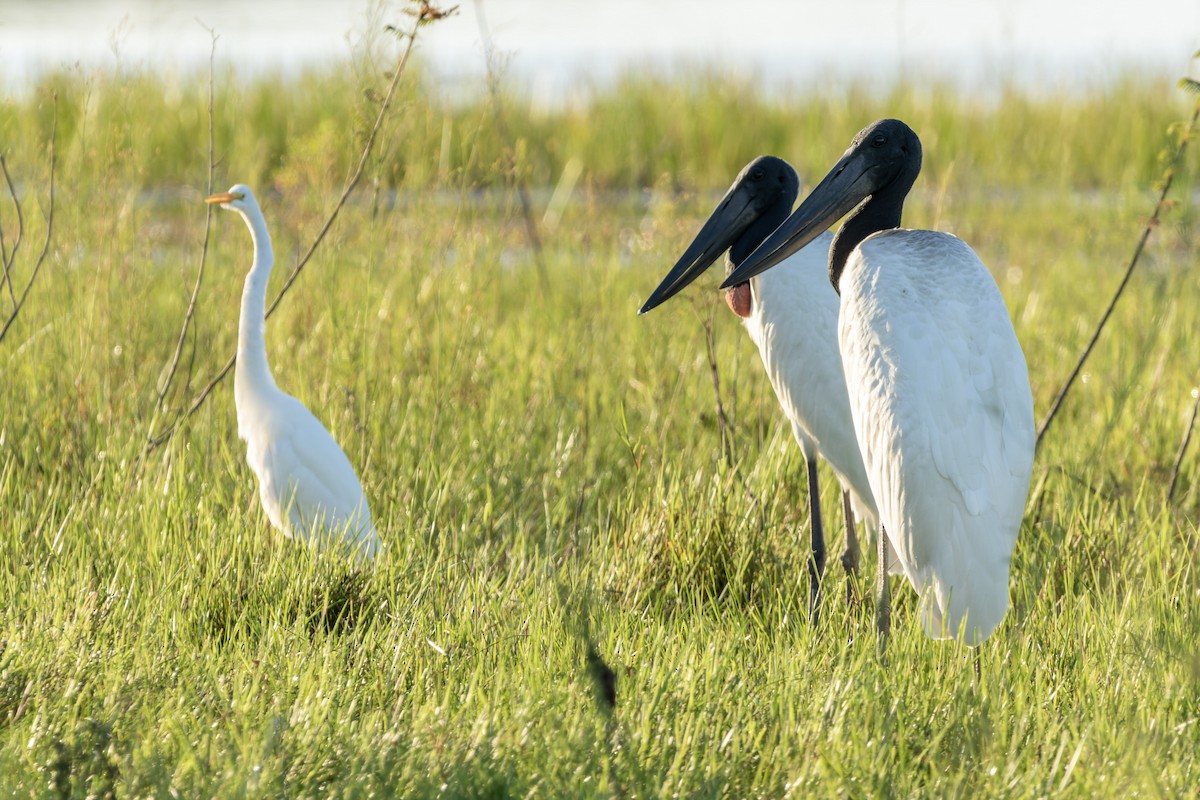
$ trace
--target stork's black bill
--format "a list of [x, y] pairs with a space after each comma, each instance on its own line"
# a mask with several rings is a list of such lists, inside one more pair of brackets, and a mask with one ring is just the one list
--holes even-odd
[[786, 161], [772, 156], [760, 156], [744, 168], [684, 253], [637, 313], [644, 314], [669, 299], [692, 282], [712, 265], [726, 250], [730, 250], [733, 262], [749, 253], [789, 212], [798, 192], [799, 180], [795, 171]]
[[839, 257], [842, 263], [851, 250], [870, 233], [898, 226], [904, 198], [921, 168], [921, 146], [916, 134], [903, 121], [884, 119], [871, 124], [856, 136], [843, 156], [794, 212], [727, 276], [721, 288], [728, 288], [747, 281], [781, 262], [813, 240], [848, 212], [864, 204], [839, 233], [838, 240], [849, 234], [839, 245], [837, 238], [831, 252], [831, 274]]

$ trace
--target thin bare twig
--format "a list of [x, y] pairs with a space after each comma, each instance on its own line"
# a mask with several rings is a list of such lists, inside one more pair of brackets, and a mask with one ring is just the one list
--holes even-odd
[[11, 270], [22, 241], [24, 224], [21, 207], [4, 155], [0, 153], [0, 168], [3, 172], [9, 194], [15, 209], [17, 220], [17, 233], [13, 245], [11, 253], [8, 252], [3, 235], [3, 230], [0, 226], [0, 249], [3, 253], [4, 279], [9, 291], [10, 301], [15, 309], [17, 303], [12, 280]]
[[1174, 463], [1168, 493], [1168, 503], [1173, 501], [1177, 486], [1182, 463], [1187, 450], [1197, 418], [1197, 414], [1200, 409], [1200, 391], [1194, 391], [1195, 399], [1188, 424]]
[[[46, 233], [42, 247], [30, 273], [29, 277], [19, 297], [15, 301], [13, 309], [0, 331], [1, 342], [25, 305], [33, 285], [48, 254], [53, 231], [55, 204], [55, 187], [56, 147], [58, 120], [58, 111], [57, 92], [53, 96], [53, 106], [54, 110], [51, 137], [49, 148], [49, 192]], [[15, 257], [20, 238], [20, 231], [10, 256]], [[11, 285], [11, 275], [6, 261], [6, 274]], [[13, 200], [17, 207], [20, 220], [20, 209], [14, 192]], [[13, 184], [9, 181], [10, 191]], [[7, 167], [4, 171], [7, 179]]]
[[545, 263], [542, 244], [527, 187], [524, 180], [519, 175], [517, 167], [516, 148], [512, 146], [502, 107], [495, 51], [483, 11], [483, 0], [475, 0], [478, 25], [484, 48], [489, 96], [497, 129], [503, 141], [508, 143], [507, 164], [509, 175], [512, 181], [520, 204], [525, 231], [533, 252], [542, 287], [544, 291], [548, 282], [548, 275]]
[[698, 296], [692, 307], [699, 317], [705, 336], [706, 356], [713, 384], [717, 420], [722, 459], [728, 469], [728, 475], [737, 481], [751, 505], [758, 505], [758, 497], [750, 488], [741, 470], [736, 455], [735, 446], [734, 423], [725, 409], [721, 391], [719, 363], [716, 353], [715, 336], [715, 318], [719, 311], [721, 303], [711, 304], [706, 315], [701, 304], [705, 301]]
[[[3, 272], [2, 283], [8, 287], [11, 302], [15, 307], [16, 299], [12, 286], [10, 271], [11, 262], [7, 250], [2, 221], [0, 221], [0, 262], [3, 266]], [[18, 210], [18, 234], [20, 234], [21, 223], [19, 209], [20, 207], [10, 180], [8, 180], [9, 191], [14, 203]], [[8, 171], [4, 155], [0, 153], [0, 167], [7, 179]]]
[[1164, 176], [1162, 189], [1151, 216], [1147, 222], [1124, 274], [1109, 304], [1073, 370], [1055, 399], [1049, 412], [1038, 431], [1035, 448], [1040, 447], [1041, 442], [1062, 405], [1065, 398], [1092, 351], [1132, 275], [1152, 231], [1158, 226], [1161, 213], [1166, 208], [1168, 194], [1172, 186], [1176, 169], [1194, 132], [1200, 113], [1199, 102], [1191, 119], [1183, 133]]
[[[212, 204], [206, 204], [206, 213], [201, 251], [196, 278], [166, 377], [159, 389], [154, 421], [152, 420], [149, 438], [154, 439], [153, 430], [158, 416], [164, 409], [167, 396], [171, 389], [182, 355], [189, 330], [191, 329], [202, 284], [210, 238], [213, 209]], [[214, 73], [215, 53], [218, 37], [213, 29], [207, 28], [211, 36], [210, 65], [208, 88], [208, 113], [209, 133], [207, 195], [212, 195], [214, 187], [215, 164], [214, 141]]]
[[[415, 45], [418, 30], [424, 24], [446, 14], [426, 3], [422, 3], [411, 31], [404, 37], [407, 43], [399, 59], [387, 92], [380, 105], [378, 113], [355, 170], [345, 186], [335, 206], [308, 249], [292, 269], [279, 292], [267, 308], [265, 318], [270, 317], [318, 248], [338, 217], [347, 200], [362, 178], [379, 132], [385, 119], [396, 89]], [[153, 449], [168, 441], [185, 421], [201, 408], [213, 391], [235, 366], [236, 352], [195, 397], [186, 410], [167, 428], [149, 440], [146, 448]]]
[[715, 351], [715, 334], [713, 325], [716, 309], [714, 304], [712, 312], [706, 317], [702, 317], [702, 323], [705, 334], [706, 353], [714, 390], [719, 437], [721, 444], [722, 457], [728, 467], [734, 467], [733, 438], [732, 425], [725, 411], [721, 395], [719, 369]]

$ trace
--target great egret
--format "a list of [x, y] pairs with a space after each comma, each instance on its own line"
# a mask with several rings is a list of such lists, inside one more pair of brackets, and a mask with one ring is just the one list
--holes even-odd
[[[955, 236], [932, 231], [899, 229], [903, 203], [920, 170], [923, 152], [917, 135], [901, 121], [885, 118], [866, 127], [807, 199], [727, 278], [724, 287], [735, 286], [780, 263], [857, 206], [836, 235], [829, 253], [829, 278], [840, 294], [839, 343], [855, 428], [884, 531], [899, 557], [900, 567], [921, 598], [920, 616], [926, 632], [935, 638], [958, 637], [971, 646], [986, 640], [1007, 612], [1009, 567], [1029, 489], [1034, 449], [1032, 398], [1025, 359], [996, 283], [974, 251]], [[887, 575], [880, 571], [877, 624], [881, 653], [886, 644], [891, 619]]]
[[[827, 279], [828, 250], [833, 236], [826, 234], [792, 255], [778, 269], [733, 286], [725, 295], [730, 308], [742, 318], [746, 329], [757, 346], [769, 378], [806, 461], [811, 524], [810, 613], [815, 619], [819, 602], [819, 583], [826, 559], [816, 467], [818, 454], [833, 468], [843, 490], [847, 543], [841, 561], [848, 574], [857, 570], [859, 555], [853, 517], [864, 520], [869, 531], [878, 526], [877, 510], [855, 435], [837, 341], [838, 298]], [[727, 272], [737, 266], [788, 216], [799, 190], [798, 174], [786, 161], [772, 156], [760, 156], [743, 169], [688, 248], [638, 312], [645, 313], [672, 297], [702, 274], [727, 250]]]
[[258, 478], [261, 502], [273, 525], [287, 536], [311, 540], [321, 545], [337, 545], [361, 557], [373, 558], [382, 547], [362, 486], [347, 457], [330, 433], [300, 401], [280, 390], [271, 375], [265, 344], [265, 302], [268, 280], [273, 264], [273, 253], [264, 217], [252, 191], [239, 183], [226, 192], [207, 197], [205, 201], [239, 213], [249, 229], [254, 247], [254, 259], [243, 288], [235, 378], [235, 396], [239, 435], [247, 444], [247, 462]]

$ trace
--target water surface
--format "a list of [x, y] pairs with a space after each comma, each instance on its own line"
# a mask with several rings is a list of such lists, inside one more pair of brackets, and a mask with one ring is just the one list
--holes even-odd
[[[1089, 85], [1130, 66], [1172, 76], [1181, 75], [1200, 42], [1200, 0], [1144, 0], [1115, 3], [1074, 0], [857, 0], [853, 3], [804, 0], [485, 0], [461, 0], [458, 15], [423, 30], [420, 54], [446, 84], [479, 85], [485, 69], [481, 14], [509, 79], [554, 101], [581, 86], [601, 85], [625, 69], [678, 70], [701, 67], [750, 75], [771, 87], [788, 89], [847, 76], [890, 84], [904, 75], [931, 73], [974, 89], [1008, 76], [1032, 88]], [[78, 64], [82, 70], [123, 66], [184, 73], [206, 66], [211, 46], [210, 28], [220, 35], [215, 58], [246, 73], [268, 69], [286, 73], [342, 59], [388, 22], [405, 24], [404, 4], [355, 0], [45, 0], [0, 2], [0, 57], [5, 65], [3, 85], [18, 92], [45, 70]]]

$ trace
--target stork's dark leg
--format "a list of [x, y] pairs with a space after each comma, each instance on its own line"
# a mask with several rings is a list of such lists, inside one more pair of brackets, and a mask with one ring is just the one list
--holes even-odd
[[811, 538], [811, 558], [809, 562], [810, 590], [810, 619], [815, 626], [819, 618], [820, 586], [826, 560], [826, 551], [821, 519], [819, 487], [816, 460], [807, 460], [808, 487], [810, 504]]
[[876, 612], [877, 650], [880, 659], [886, 663], [885, 653], [890, 629], [890, 598], [888, 580], [888, 549], [885, 529], [881, 525], [878, 535], [878, 569], [877, 573], [878, 589]]
[[848, 605], [854, 605], [856, 596], [856, 583], [860, 562], [860, 548], [856, 533], [855, 519], [850, 494], [844, 490], [842, 494], [844, 515], [846, 523], [846, 545], [841, 557], [841, 563], [847, 575], [846, 597]]

